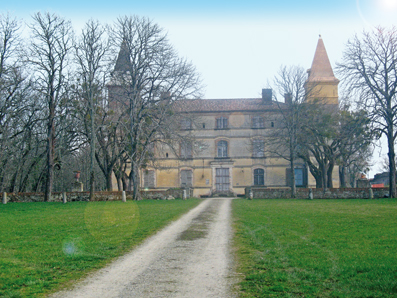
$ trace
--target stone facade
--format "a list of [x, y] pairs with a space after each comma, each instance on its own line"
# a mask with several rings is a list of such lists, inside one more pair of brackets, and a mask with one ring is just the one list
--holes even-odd
[[[181, 128], [184, 133], [194, 138], [196, 146], [181, 144], [178, 153], [164, 145], [155, 147], [156, 163], [142, 170], [141, 177], [141, 184], [143, 188], [164, 189], [187, 186], [192, 188], [194, 197], [221, 195], [244, 195], [246, 187], [255, 186], [264, 186], [270, 188], [277, 188], [289, 186], [289, 163], [275, 154], [265, 153], [264, 147], [270, 132], [278, 127], [280, 119], [280, 110], [287, 106], [288, 98], [285, 103], [273, 102], [271, 89], [262, 89], [262, 98], [240, 99], [206, 99], [188, 100], [177, 103], [176, 111], [186, 119], [181, 119]], [[320, 36], [311, 68], [308, 72], [307, 88], [315, 88], [316, 98], [309, 98], [308, 100], [322, 99], [326, 105], [338, 107], [338, 86], [339, 80], [335, 78], [323, 42]], [[302, 160], [296, 160], [297, 187], [315, 187], [315, 179], [310, 173]], [[339, 187], [338, 169], [336, 165], [333, 174], [333, 187]]]
[[[220, 195], [227, 196], [244, 195], [246, 187], [255, 186], [262, 186], [270, 188], [288, 187], [290, 171], [289, 163], [275, 154], [270, 154], [264, 148], [267, 139], [273, 130], [277, 128], [280, 122], [280, 110], [288, 105], [288, 98], [285, 104], [273, 101], [271, 89], [262, 89], [262, 98], [224, 99], [202, 99], [178, 101], [174, 106], [174, 110], [181, 119], [180, 131], [195, 142], [180, 144], [176, 150], [163, 144], [155, 144], [154, 149], [155, 162], [147, 165], [140, 171], [140, 186], [144, 191], [164, 191], [171, 188], [192, 188], [194, 197], [213, 196]], [[315, 53], [312, 65], [308, 73], [306, 88], [315, 88], [316, 98], [308, 98], [308, 100], [323, 100], [326, 105], [338, 107], [338, 86], [339, 80], [335, 78], [323, 42], [320, 36]], [[297, 160], [295, 165], [296, 181], [298, 187], [315, 187], [315, 180], [302, 160]], [[112, 99], [123, 95], [117, 93], [117, 82], [112, 82], [109, 86], [109, 105], [116, 101]], [[334, 166], [333, 183], [334, 187], [339, 187], [338, 167]], [[115, 71], [123, 71], [123, 55], [121, 50]], [[114, 181], [114, 187], [118, 184]]]

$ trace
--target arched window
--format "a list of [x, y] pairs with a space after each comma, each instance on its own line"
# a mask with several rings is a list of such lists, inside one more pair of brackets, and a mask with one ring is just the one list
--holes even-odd
[[222, 140], [217, 143], [217, 157], [221, 157], [220, 158], [224, 157], [228, 157], [228, 145], [227, 141]]
[[254, 172], [254, 185], [264, 185], [264, 170], [262, 169], [255, 169]]

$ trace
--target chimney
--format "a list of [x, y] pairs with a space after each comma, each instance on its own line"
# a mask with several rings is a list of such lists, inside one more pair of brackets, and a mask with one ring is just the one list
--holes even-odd
[[264, 104], [272, 104], [272, 89], [262, 89], [262, 100]]
[[292, 95], [291, 93], [288, 93], [284, 94], [284, 96], [285, 104], [290, 105], [292, 105]]

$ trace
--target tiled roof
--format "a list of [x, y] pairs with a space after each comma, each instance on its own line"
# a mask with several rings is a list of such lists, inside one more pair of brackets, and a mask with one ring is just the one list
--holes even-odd
[[334, 75], [323, 41], [320, 35], [318, 42], [316, 50], [310, 71], [308, 81], [339, 81]]
[[240, 111], [249, 111], [266, 110], [270, 110], [277, 109], [279, 105], [284, 106], [284, 103], [278, 103], [274, 102], [268, 103], [264, 103], [262, 99], [258, 98], [253, 98], [249, 99], [201, 99], [185, 100], [179, 101], [175, 103], [175, 109], [180, 112], [217, 112]]

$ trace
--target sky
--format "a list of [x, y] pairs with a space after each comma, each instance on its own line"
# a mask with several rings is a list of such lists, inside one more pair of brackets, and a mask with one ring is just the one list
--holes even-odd
[[[345, 46], [349, 38], [378, 26], [391, 26], [397, 22], [397, 0], [336, 0], [330, 1], [308, 0], [212, 0], [190, 1], [170, 0], [166, 1], [156, 0], [114, 0], [110, 1], [88, 0], [49, 1], [45, 0], [0, 0], [0, 13], [7, 13], [29, 23], [33, 14], [38, 11], [56, 13], [71, 21], [78, 34], [88, 19], [96, 19], [104, 23], [112, 24], [119, 16], [136, 15], [148, 17], [161, 26], [167, 32], [169, 40], [181, 56], [186, 58], [194, 64], [201, 75], [204, 86], [204, 98], [252, 98], [260, 97], [262, 88], [271, 87], [273, 79], [282, 65], [295, 65], [310, 69], [319, 35], [322, 36], [332, 66], [341, 61]], [[374, 151], [374, 165], [370, 173], [371, 177], [380, 170], [379, 161], [386, 153], [385, 146], [381, 146]]]

